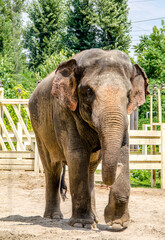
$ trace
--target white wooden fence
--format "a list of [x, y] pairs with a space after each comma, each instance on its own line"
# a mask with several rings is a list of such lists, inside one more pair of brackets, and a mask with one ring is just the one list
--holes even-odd
[[[130, 140], [130, 144], [142, 145], [143, 146], [143, 150], [141, 154], [130, 154], [130, 169], [148, 169], [152, 170], [161, 169], [161, 188], [165, 189], [165, 124], [161, 124], [161, 130], [159, 131], [152, 131], [140, 130], [136, 131], [132, 130], [129, 131]], [[156, 152], [155, 147], [158, 146], [161, 151], [162, 152]], [[147, 146], [150, 146], [150, 151], [148, 154], [147, 151]]]
[[[27, 125], [23, 119], [22, 114], [21, 116], [21, 111], [24, 111], [24, 115], [26, 115], [26, 120], [30, 119], [29, 111], [28, 106], [28, 99], [3, 99], [4, 89], [0, 87], [0, 170], [27, 170], [32, 171], [39, 172], [39, 164], [37, 150], [35, 151], [36, 146], [35, 143], [35, 138], [33, 130], [28, 130]], [[10, 116], [15, 114], [16, 121]], [[6, 120], [7, 124], [4, 123]]]
[[[3, 99], [3, 88], [0, 88], [0, 170], [17, 170], [34, 171], [38, 173], [43, 170], [39, 157], [37, 147], [35, 143], [35, 138], [33, 130], [28, 130], [26, 123], [21, 114], [21, 109], [23, 109], [26, 114], [26, 119], [29, 119], [28, 99]], [[141, 153], [130, 153], [130, 169], [148, 169], [152, 170], [161, 169], [161, 187], [165, 190], [165, 124], [161, 124], [161, 131], [154, 131], [140, 130], [142, 131], [130, 130], [129, 132], [130, 140], [130, 144], [135, 145], [142, 145], [145, 150]], [[147, 146], [160, 146], [161, 153], [154, 151], [150, 154], [147, 153]], [[8, 105], [12, 106], [16, 116], [17, 116], [17, 124], [15, 124], [8, 109]], [[4, 122], [4, 115], [10, 125], [10, 129]]]

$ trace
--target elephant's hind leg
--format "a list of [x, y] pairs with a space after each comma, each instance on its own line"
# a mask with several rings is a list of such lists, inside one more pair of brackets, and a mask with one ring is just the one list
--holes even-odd
[[95, 222], [98, 223], [98, 218], [96, 210], [95, 194], [94, 183], [94, 174], [101, 160], [101, 156], [100, 151], [98, 151], [96, 152], [91, 154], [90, 158], [89, 173], [89, 184], [91, 195], [91, 207]]
[[[45, 172], [46, 184], [46, 206], [45, 210], [44, 217], [55, 219], [62, 219], [63, 217], [63, 216], [60, 209], [60, 199], [59, 190], [60, 182], [61, 168], [61, 164], [62, 163], [58, 162], [53, 167], [52, 171]], [[53, 173], [53, 169], [55, 170]]]
[[61, 177], [62, 163], [61, 161], [55, 162], [54, 161], [52, 165], [50, 153], [47, 149], [43, 141], [41, 141], [39, 137], [36, 134], [36, 138], [39, 152], [40, 156], [44, 169], [45, 173], [46, 187], [46, 205], [44, 215], [44, 217], [49, 218], [55, 219], [59, 219], [63, 218], [63, 216], [60, 209], [60, 196], [59, 192], [60, 182]]
[[94, 173], [89, 173], [89, 183], [91, 195], [91, 206], [93, 217], [95, 222], [98, 223], [98, 218], [96, 210], [95, 194], [94, 183]]

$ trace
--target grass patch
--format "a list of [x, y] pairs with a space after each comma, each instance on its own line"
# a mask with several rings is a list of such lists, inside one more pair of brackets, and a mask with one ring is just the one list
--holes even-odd
[[[150, 179], [149, 179], [142, 181], [139, 180], [134, 178], [130, 177], [131, 187], [135, 187], [140, 188], [138, 187], [145, 188], [151, 188], [151, 183]], [[156, 188], [161, 188], [161, 184], [159, 179], [156, 179]]]
[[[130, 173], [130, 177], [131, 187], [142, 187], [151, 188], [151, 170], [131, 170]], [[160, 188], [161, 186], [160, 174], [160, 170], [156, 170], [156, 188]]]
[[[131, 187], [136, 187], [147, 188], [151, 188], [151, 171], [149, 170], [130, 170], [130, 179]], [[161, 181], [160, 174], [160, 170], [156, 170], [156, 188], [161, 188]], [[95, 174], [101, 175], [101, 170], [96, 170]], [[95, 182], [98, 184], [102, 184], [102, 182], [100, 181]]]
[[96, 169], [95, 174], [101, 174], [101, 170], [97, 170]]

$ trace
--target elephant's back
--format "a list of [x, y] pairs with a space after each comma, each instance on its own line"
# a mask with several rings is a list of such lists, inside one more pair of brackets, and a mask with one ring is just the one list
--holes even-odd
[[38, 84], [33, 93], [31, 97], [32, 98], [34, 98], [34, 96], [40, 97], [45, 96], [51, 94], [52, 83], [55, 75], [55, 72], [54, 71], [51, 73], [39, 83]]
[[51, 93], [53, 79], [54, 77], [54, 72], [53, 72], [50, 74], [44, 79], [40, 82], [34, 91], [29, 100], [29, 108], [31, 120], [33, 125], [36, 123], [38, 125], [44, 121], [47, 117], [46, 115], [50, 113], [48, 112], [52, 112], [52, 109], [49, 108], [53, 108], [52, 103], [54, 98]]

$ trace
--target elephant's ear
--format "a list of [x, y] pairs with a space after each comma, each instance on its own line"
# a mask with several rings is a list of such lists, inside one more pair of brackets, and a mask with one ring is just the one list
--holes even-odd
[[73, 111], [75, 111], [77, 106], [78, 101], [77, 98], [77, 83], [75, 73], [77, 66], [76, 60], [74, 59], [70, 59], [72, 60], [69, 60], [60, 64], [57, 69], [55, 73], [55, 76], [53, 81], [52, 92], [53, 95], [60, 100], [60, 104], [64, 105], [62, 106], [67, 106]]
[[143, 69], [137, 64], [133, 65], [133, 74], [131, 80], [132, 85], [133, 89], [131, 94], [129, 98], [129, 102], [127, 108], [127, 113], [130, 114], [139, 106], [143, 104], [145, 101], [146, 97], [149, 93], [148, 84], [148, 80], [146, 75]]

